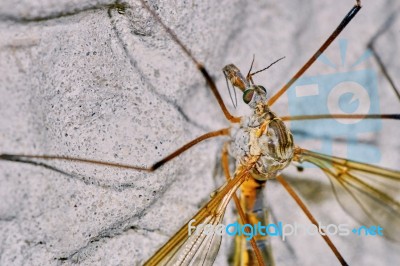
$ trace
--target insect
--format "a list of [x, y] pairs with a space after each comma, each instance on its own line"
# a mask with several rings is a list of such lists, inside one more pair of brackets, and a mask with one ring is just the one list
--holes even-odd
[[[150, 181], [154, 181], [155, 177], [147, 177], [146, 181], [143, 181], [145, 175], [141, 174], [123, 173], [119, 172], [119, 174], [110, 169], [105, 170], [105, 172], [99, 173], [98, 170], [87, 166], [82, 167], [78, 165], [79, 166], [65, 166], [79, 169], [67, 169], [85, 177], [88, 176], [92, 178], [88, 179], [82, 178], [77, 178], [73, 179], [66, 177], [61, 177], [61, 183], [57, 183], [57, 185], [51, 186], [55, 191], [49, 193], [51, 194], [45, 197], [41, 193], [42, 197], [37, 197], [37, 198], [48, 202], [54, 204], [50, 206], [42, 206], [42, 208], [46, 207], [53, 212], [40, 212], [40, 208], [38, 208], [37, 214], [32, 216], [36, 217], [37, 215], [36, 221], [39, 221], [39, 223], [46, 224], [46, 223], [42, 221], [50, 220], [49, 216], [55, 219], [60, 215], [66, 210], [75, 214], [71, 216], [78, 219], [73, 219], [68, 223], [65, 224], [65, 221], [51, 225], [49, 230], [39, 230], [35, 232], [45, 232], [43, 239], [47, 239], [47, 241], [31, 241], [38, 249], [42, 250], [41, 248], [52, 246], [58, 242], [66, 248], [62, 249], [58, 249], [56, 248], [52, 250], [52, 254], [56, 254], [55, 257], [61, 260], [70, 260], [68, 259], [76, 260], [91, 258], [88, 261], [97, 257], [102, 255], [96, 254], [97, 250], [101, 250], [107, 246], [113, 245], [113, 240], [121, 239], [126, 235], [129, 240], [129, 229], [135, 234], [139, 231], [138, 236], [136, 234], [131, 240], [133, 243], [133, 249], [129, 249], [129, 247], [123, 247], [127, 250], [135, 250], [142, 247], [140, 246], [144, 244], [138, 239], [142, 239], [140, 236], [140, 227], [136, 225], [130, 227], [126, 225], [132, 224], [132, 219], [134, 219], [135, 215], [127, 214], [133, 212], [140, 213], [142, 207], [137, 207], [138, 204], [129, 205], [127, 200], [117, 200], [115, 194], [123, 197], [129, 195], [127, 194], [133, 195], [135, 203], [139, 201], [145, 202], [148, 200], [151, 204], [153, 199], [148, 196], [153, 194], [154, 190], [156, 195], [167, 193], [165, 187], [155, 189], [156, 185], [152, 184], [149, 189], [147, 193], [140, 192], [140, 186], [149, 186]], [[113, 110], [114, 105], [113, 100], [114, 94], [108, 95], [109, 90], [105, 90], [106, 93], [104, 95], [98, 96], [99, 98], [94, 100], [92, 104], [82, 104], [86, 110], [81, 112], [83, 117], [81, 123], [74, 124], [72, 117], [69, 120], [71, 121], [66, 121], [66, 125], [63, 129], [53, 135], [60, 137], [62, 131], [64, 139], [66, 140], [62, 143], [70, 147], [76, 151], [68, 150], [68, 154], [74, 155], [74, 152], [81, 157], [86, 157], [91, 158], [95, 157], [90, 151], [89, 147], [93, 147], [93, 143], [91, 143], [91, 139], [96, 137], [92, 135], [96, 134], [100, 141], [107, 142], [113, 143], [111, 146], [119, 151], [111, 155], [113, 156], [117, 155], [118, 159], [124, 155], [128, 156], [120, 159], [126, 160], [127, 163], [134, 158], [137, 164], [146, 164], [150, 163], [154, 161], [152, 157], [146, 158], [140, 158], [139, 154], [142, 155], [143, 153], [142, 151], [138, 150], [134, 156], [128, 158], [130, 151], [124, 147], [124, 142], [118, 142], [116, 143], [105, 137], [108, 135], [112, 135], [115, 139], [118, 134], [119, 130], [116, 130], [118, 123], [118, 128], [121, 128], [122, 125], [127, 125], [131, 118], [127, 115], [122, 114], [122, 111], [119, 112], [117, 107]], [[89, 129], [84, 129], [88, 132], [86, 137], [74, 132], [80, 131], [78, 129], [84, 127], [84, 124], [90, 124], [90, 121], [95, 121], [99, 117], [104, 118], [104, 121], [112, 121], [113, 115], [111, 115], [115, 110], [117, 118], [122, 118], [122, 122], [116, 123], [110, 122], [106, 128], [101, 131], [93, 126], [92, 131], [89, 125]], [[90, 195], [95, 198], [92, 202], [85, 197], [84, 197], [82, 192], [71, 190], [65, 195], [66, 201], [61, 201], [63, 206], [58, 206], [54, 199], [58, 197], [61, 191], [58, 190], [65, 190], [66, 186], [68, 189], [70, 185], [79, 186], [85, 186], [89, 185], [89, 188], [92, 182], [92, 186], [89, 190], [85, 191]], [[122, 211], [117, 207], [107, 210], [109, 211], [99, 213], [92, 209], [90, 209], [91, 203], [95, 202], [104, 204], [105, 198], [109, 200], [116, 199], [116, 201], [121, 203], [127, 209]], [[34, 170], [32, 169], [21, 169], [21, 171], [37, 171], [38, 176], [33, 175], [29, 178], [28, 182], [33, 182], [32, 180], [43, 178], [47, 180], [57, 180], [59, 181], [60, 177], [54, 177], [55, 173], [50, 173], [46, 172], [45, 175], [51, 175], [49, 176], [43, 177], [43, 173], [40, 172], [40, 170]], [[62, 234], [59, 230], [60, 226], [63, 228], [72, 228], [76, 220], [82, 220], [83, 218], [83, 222], [79, 223], [81, 228], [71, 230], [71, 238], [66, 238], [62, 235], [57, 236], [57, 234]], [[103, 76], [97, 76], [89, 71], [86, 75], [92, 75], [95, 77], [94, 80], [97, 80], [102, 87], [108, 87], [103, 83], [111, 81]], [[165, 170], [165, 177], [161, 172], [160, 177], [161, 179], [168, 180], [168, 176], [175, 175], [177, 170], [170, 170], [167, 165]], [[157, 150], [161, 150], [159, 155], [165, 155], [172, 148], [176, 148], [176, 145], [171, 145], [167, 148], [163, 148], [160, 142], [161, 147], [157, 147]], [[48, 119], [49, 122], [47, 124], [53, 123], [55, 120], [57, 123], [57, 119], [63, 112], [67, 114], [68, 108], [64, 108], [66, 109], [61, 109], [60, 113], [55, 113], [53, 119]], [[105, 156], [110, 152], [108, 147], [101, 151], [100, 144], [97, 148], [97, 157]], [[136, 127], [133, 127], [129, 130], [129, 125], [126, 131], [130, 131], [126, 133], [126, 135], [119, 136], [122, 140], [128, 136], [131, 132], [140, 130]], [[124, 212], [117, 215], [119, 219], [115, 220], [110, 217], [109, 214], [115, 212]], [[44, 131], [39, 131], [39, 138], [46, 138], [52, 133], [41, 133]], [[114, 90], [118, 92], [119, 91], [123, 91], [121, 87], [120, 88], [116, 81], [114, 85]], [[153, 224], [153, 230], [151, 226], [144, 227], [148, 231], [152, 230], [157, 231], [154, 228], [159, 228], [159, 226], [154, 226]], [[7, 218], [11, 221], [13, 216], [18, 217], [13, 211], [7, 211], [12, 214]], [[100, 102], [107, 107], [104, 109], [100, 108], [98, 104], [97, 106], [94, 102]], [[151, 139], [147, 140], [146, 143], [150, 142], [154, 143], [158, 143], [159, 140], [156, 135], [154, 138], [158, 139], [152, 141]], [[119, 99], [123, 99], [125, 97], [133, 97], [125, 95], [121, 92], [119, 95]], [[148, 218], [148, 220], [144, 219], [143, 224], [151, 222], [155, 219]], [[197, 172], [194, 170], [190, 170], [194, 172], [186, 172], [187, 176], [193, 175]], [[17, 147], [12, 147], [8, 147], [4, 149], [8, 150], [17, 150]], [[91, 220], [97, 223], [97, 227], [93, 230], [93, 224]], [[119, 84], [123, 79], [125, 81], [123, 77], [116, 78]], [[179, 98], [180, 94], [177, 95], [171, 92], [172, 97]], [[13, 145], [18, 145], [25, 149], [26, 148], [21, 146], [23, 145], [17, 144], [21, 142], [15, 141]], [[24, 136], [26, 138], [21, 138], [22, 142], [32, 138]], [[112, 237], [112, 241], [108, 242], [105, 240], [111, 236], [116, 236]], [[49, 97], [43, 99], [52, 99], [57, 96], [50, 95]], [[14, 167], [7, 164], [7, 171], [13, 171], [8, 167]], [[71, 143], [72, 139], [77, 139], [78, 143]], [[97, 187], [100, 187], [104, 190], [101, 192], [98, 191]], [[76, 243], [69, 242], [67, 241], [72, 238]], [[95, 55], [92, 53], [96, 52], [98, 55], [100, 51], [94, 51], [89, 55]], [[21, 150], [21, 152], [25, 153], [29, 152], [29, 150]], [[166, 104], [166, 108], [174, 109]], [[69, 201], [70, 196], [72, 199], [76, 198], [76, 200]], [[161, 126], [171, 126], [172, 123]], [[165, 137], [163, 143], [169, 140]], [[69, 129], [72, 131], [65, 132], [65, 129]], [[133, 84], [130, 89], [135, 90]], [[25, 210], [32, 210], [28, 206]], [[96, 248], [97, 243], [100, 247], [100, 249]], [[128, 191], [131, 186], [133, 191]], [[137, 96], [143, 96], [140, 92]], [[107, 110], [108, 107], [109, 113], [102, 110]], [[147, 121], [154, 119], [155, 113], [152, 118]], [[201, 182], [197, 178], [195, 182]], [[189, 180], [187, 186], [192, 183]], [[156, 207], [154, 211], [160, 211]], [[165, 223], [172, 222], [167, 220], [166, 219]], [[30, 146], [29, 149], [34, 149], [34, 147]], [[89, 59], [87, 64], [91, 65]], [[71, 93], [73, 96], [74, 92], [72, 89]], [[60, 126], [60, 124], [56, 124], [55, 127]], [[82, 154], [86, 151], [85, 150], [89, 153], [86, 154]], [[168, 138], [169, 137], [175, 134], [169, 134]], [[17, 166], [20, 167], [30, 167], [28, 166]], [[111, 49], [107, 52], [114, 51], [114, 50]], [[125, 61], [126, 65], [124, 66], [130, 65]], [[125, 108], [126, 104], [121, 109], [122, 110]], [[185, 138], [188, 140], [191, 138], [187, 137]], [[14, 189], [13, 191], [18, 191], [18, 189]], [[194, 95], [192, 98], [197, 99]], [[192, 137], [197, 134], [191, 133], [194, 135], [190, 137]], [[68, 185], [71, 181], [73, 184]], [[105, 53], [108, 51], [103, 51], [101, 52]], [[157, 88], [162, 86], [154, 86]], [[79, 99], [77, 97], [71, 99]], [[157, 101], [157, 105], [161, 104]], [[110, 158], [110, 159], [114, 160], [116, 158]], [[46, 191], [44, 187], [42, 191]], [[164, 234], [161, 231], [160, 235]], [[143, 103], [141, 107], [146, 104]], [[153, 108], [148, 107], [149, 110]], [[53, 130], [49, 128], [50, 132]], [[57, 148], [52, 147], [53, 150]], [[179, 216], [177, 219], [181, 220]], [[190, 130], [196, 130], [194, 129], [187, 129]], [[26, 211], [25, 214], [30, 212]], [[55, 92], [54, 95], [58, 95]], [[178, 123], [175, 120], [174, 123]], [[186, 134], [190, 134], [187, 131]], [[126, 154], [123, 154], [125, 150]], [[94, 189], [91, 192], [90, 189]], [[15, 197], [18, 199], [18, 195]], [[117, 237], [121, 235], [121, 238]], [[126, 233], [121, 233], [121, 231], [124, 232]], [[182, 96], [181, 98], [186, 98]], [[185, 166], [185, 171], [187, 168]], [[176, 137], [179, 139], [179, 136]], [[146, 129], [147, 131], [150, 129]], [[82, 100], [79, 101], [83, 102]], [[57, 181], [50, 181], [55, 182]], [[109, 217], [111, 218], [104, 218]], [[140, 33], [140, 31], [137, 32]], [[156, 75], [156, 73], [153, 74]], [[68, 87], [67, 90], [68, 93]], [[79, 110], [79, 108], [76, 109]], [[165, 150], [168, 149], [168, 151]], [[12, 204], [9, 205], [12, 206]]]

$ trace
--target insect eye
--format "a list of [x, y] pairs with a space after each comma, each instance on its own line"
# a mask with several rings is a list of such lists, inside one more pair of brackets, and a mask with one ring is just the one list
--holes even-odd
[[245, 90], [243, 94], [243, 101], [247, 104], [252, 100], [254, 93], [254, 89], [247, 89], [249, 90]]
[[259, 88], [266, 93], [264, 94], [267, 94], [267, 92], [264, 86], [258, 85], [258, 89]]

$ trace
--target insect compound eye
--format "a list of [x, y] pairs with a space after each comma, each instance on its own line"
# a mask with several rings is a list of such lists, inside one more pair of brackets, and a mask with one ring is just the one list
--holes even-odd
[[266, 95], [267, 93], [267, 91], [264, 86], [258, 85], [256, 86], [261, 89]]
[[252, 100], [254, 93], [254, 89], [248, 89], [244, 91], [243, 96], [243, 101], [247, 104]]

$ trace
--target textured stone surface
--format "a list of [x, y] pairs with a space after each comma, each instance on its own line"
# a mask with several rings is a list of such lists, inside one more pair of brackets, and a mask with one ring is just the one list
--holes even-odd
[[[110, 1], [2, 1], [0, 12], [0, 153], [49, 154], [76, 156], [143, 166], [151, 164], [202, 133], [227, 126], [223, 116], [200, 74], [192, 64], [137, 1], [128, 1], [129, 6], [124, 14], [119, 14]], [[69, 176], [27, 164], [0, 162], [0, 265], [49, 265], [78, 263], [84, 265], [139, 265], [175, 232], [207, 199], [216, 186], [213, 175], [223, 138], [202, 143], [153, 174], [62, 162], [51, 162], [56, 167], [73, 174]], [[310, 1], [306, 4], [299, 1], [255, 1], [251, 5], [245, 1], [191, 1], [151, 2], [167, 25], [173, 28], [181, 39], [208, 68], [215, 78], [227, 105], [232, 109], [220, 68], [232, 61], [246, 72], [254, 53], [256, 57], [255, 69], [260, 69], [283, 55], [287, 58], [257, 77], [256, 81], [275, 91], [300, 67], [336, 26], [353, 3], [343, 0], [336, 3], [325, 1]], [[363, 9], [341, 36], [348, 41], [347, 57], [351, 63], [365, 51], [367, 43], [399, 8], [396, 1], [365, 2]], [[277, 265], [337, 265], [335, 258], [319, 237], [297, 237], [283, 243], [278, 239], [273, 240]], [[392, 265], [399, 260], [398, 246], [378, 238], [346, 238], [334, 237], [334, 241], [350, 264], [365, 265], [369, 264]], [[305, 182], [298, 181], [316, 216], [324, 223], [341, 222], [356, 224], [338, 205], [329, 189], [329, 183], [314, 169], [307, 169]], [[400, 85], [398, 55], [398, 21], [395, 15], [392, 24], [384, 26], [385, 30], [376, 41], [376, 47], [395, 82]], [[395, 139], [397, 123], [384, 122], [382, 130], [366, 138], [375, 143], [382, 152], [381, 165], [399, 169], [399, 141]], [[269, 190], [269, 201], [276, 219], [289, 222], [307, 223], [302, 214], [278, 185], [272, 184]], [[375, 60], [371, 58], [365, 64], [377, 72], [381, 109], [383, 113], [399, 112], [400, 106], [387, 81], [381, 74]], [[223, 243], [217, 265], [225, 264], [231, 238]], [[307, 74], [312, 75], [330, 73], [330, 69], [317, 62]], [[279, 114], [287, 114], [287, 96], [273, 107]], [[334, 43], [327, 54], [338, 60], [338, 44]], [[323, 181], [319, 187], [314, 183], [320, 176]], [[239, 108], [236, 113], [244, 113], [246, 108]]]

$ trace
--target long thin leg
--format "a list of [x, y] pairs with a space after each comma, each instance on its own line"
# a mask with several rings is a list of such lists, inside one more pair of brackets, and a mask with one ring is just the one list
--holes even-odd
[[[293, 198], [303, 211], [311, 222], [316, 226], [319, 227], [319, 225], [317, 221], [297, 194], [290, 186], [286, 181], [280, 174], [277, 178], [277, 179], [282, 185], [290, 195]], [[347, 263], [341, 255], [330, 239], [322, 228], [319, 229], [322, 231], [322, 235], [320, 232], [320, 234], [331, 249], [339, 261], [342, 265], [348, 265]]]
[[192, 54], [188, 48], [183, 44], [177, 36], [176, 33], [167, 26], [163, 22], [153, 9], [152, 9], [146, 4], [144, 0], [139, 0], [142, 4], [164, 29], [168, 33], [172, 39], [183, 51], [192, 61], [196, 66], [202, 74], [208, 85], [215, 97], [217, 101], [227, 120], [233, 123], [240, 123], [240, 117], [236, 117], [232, 116], [226, 107], [223, 101], [221, 96], [218, 91], [217, 87], [213, 79], [212, 79], [204, 65], [197, 60]]
[[276, 102], [276, 100], [286, 92], [294, 82], [298, 80], [304, 73], [316, 60], [329, 46], [347, 25], [351, 21], [361, 8], [360, 1], [356, 1], [356, 4], [349, 12], [344, 18], [339, 25], [323, 44], [315, 53], [291, 79], [274, 95], [270, 99], [268, 102], [268, 105], [271, 106]]
[[309, 115], [289, 116], [285, 116], [279, 117], [284, 121], [309, 120], [328, 119], [380, 119], [387, 119], [400, 120], [400, 114], [366, 114], [368, 115], [362, 114], [348, 114], [350, 115], [344, 114], [325, 114], [321, 115]]
[[392, 89], [396, 95], [397, 99], [400, 100], [400, 93], [395, 84], [393, 80], [390, 76], [380, 57], [375, 49], [374, 45], [372, 42], [368, 44], [368, 47], [371, 51], [382, 72], [382, 73], [386, 78], [390, 84], [392, 88]]
[[150, 167], [141, 167], [124, 164], [115, 163], [74, 157], [51, 155], [34, 155], [12, 154], [0, 154], [0, 160], [4, 160], [18, 162], [27, 162], [26, 159], [33, 159], [56, 160], [62, 160], [74, 162], [94, 164], [98, 165], [114, 167], [128, 169], [151, 172], [155, 171], [157, 169], [169, 161], [178, 156], [190, 148], [202, 141], [208, 139], [219, 136], [229, 135], [229, 128], [225, 128], [220, 130], [207, 133], [197, 138], [186, 144], [161, 160], [157, 162]]
[[383, 74], [386, 78], [391, 86], [393, 91], [396, 95], [398, 100], [400, 100], [400, 93], [395, 84], [384, 64], [376, 49], [375, 48], [375, 43], [378, 38], [384, 34], [387, 30], [391, 28], [395, 19], [397, 15], [398, 10], [392, 10], [392, 12], [386, 21], [382, 24], [378, 30], [370, 40], [367, 45], [367, 47], [371, 52]]
[[[229, 163], [228, 156], [227, 143], [225, 143], [224, 148], [223, 146], [221, 161], [224, 173], [227, 180], [227, 181], [231, 180], [231, 178], [229, 170]], [[246, 215], [241, 207], [239, 199], [236, 194], [237, 193], [233, 193], [233, 197], [235, 204], [236, 207], [240, 217], [243, 224], [249, 224], [249, 222]], [[250, 243], [252, 247], [257, 259], [258, 265], [264, 265], [264, 264], [260, 250], [258, 248], [254, 237], [250, 238]], [[250, 230], [247, 226], [245, 229], [247, 233], [250, 233]]]

